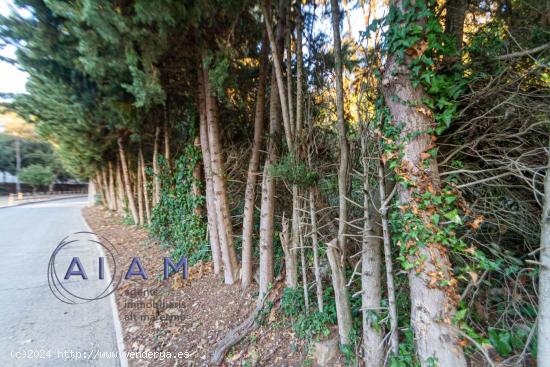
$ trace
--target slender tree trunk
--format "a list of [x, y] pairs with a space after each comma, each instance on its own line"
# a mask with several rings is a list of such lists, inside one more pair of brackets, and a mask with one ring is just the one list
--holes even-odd
[[300, 220], [299, 194], [297, 184], [292, 184], [292, 215], [291, 238], [290, 247], [287, 253], [285, 253], [286, 281], [286, 287], [293, 288], [297, 287], [298, 281], [298, 265], [297, 250], [299, 247], [299, 234], [301, 218]]
[[247, 288], [250, 284], [252, 280], [252, 249], [253, 247], [252, 236], [254, 225], [254, 214], [257, 180], [259, 174], [260, 152], [264, 128], [265, 92], [267, 75], [269, 67], [268, 62], [268, 58], [269, 48], [268, 41], [264, 38], [261, 51], [259, 77], [256, 100], [256, 104], [254, 128], [254, 139], [248, 168], [244, 207], [243, 222], [242, 247], [242, 287]]
[[122, 136], [121, 138], [120, 136], [117, 141], [118, 145], [122, 172], [128, 205], [133, 220], [135, 224], [139, 223], [138, 211], [137, 210], [132, 190], [132, 186], [130, 180], [130, 175], [126, 159]]
[[323, 312], [324, 308], [323, 301], [323, 289], [322, 280], [320, 272], [319, 258], [318, 247], [318, 237], [317, 216], [315, 202], [315, 195], [314, 188], [310, 186], [309, 191], [309, 205], [311, 225], [311, 237], [313, 254], [314, 266], [314, 273], [316, 285], [316, 291], [318, 307], [320, 312]]
[[20, 176], [22, 159], [21, 158], [21, 139], [18, 135], [15, 139], [15, 149], [16, 157], [15, 155], [16, 161], [16, 178], [17, 176], [16, 185], [16, 193], [20, 193], [21, 191]]
[[125, 202], [124, 191], [124, 186], [122, 178], [121, 167], [120, 163], [120, 159], [121, 158], [117, 159], [116, 172], [116, 176], [117, 198], [117, 209], [119, 213], [123, 214], [126, 208]]
[[136, 168], [136, 195], [138, 207], [138, 212], [139, 224], [142, 225], [144, 224], [144, 206], [143, 193], [142, 172], [141, 160], [138, 152], [138, 156]]
[[160, 127], [157, 122], [155, 132], [153, 151], [153, 172], [154, 176], [153, 181], [153, 206], [156, 206], [160, 200], [160, 185], [158, 161], [158, 154], [160, 134]]
[[164, 122], [164, 153], [166, 162], [166, 166], [169, 172], [171, 169], [171, 162], [170, 141], [170, 128], [168, 122], [168, 112], [166, 112], [166, 114]]
[[393, 263], [391, 251], [391, 239], [388, 219], [387, 215], [389, 203], [386, 203], [386, 187], [385, 182], [384, 171], [381, 161], [378, 168], [378, 175], [380, 199], [381, 203], [380, 212], [380, 216], [382, 227], [384, 251], [384, 255], [386, 274], [386, 283], [388, 295], [388, 306], [390, 322], [390, 347], [393, 354], [398, 355], [399, 351], [398, 320], [393, 271]]
[[344, 270], [344, 258], [340, 248], [336, 245], [337, 241], [333, 240], [328, 244], [327, 251], [327, 255], [331, 269], [332, 284], [334, 289], [338, 328], [340, 344], [343, 345], [348, 345], [350, 342], [350, 335], [352, 328], [352, 321], [351, 312]]
[[111, 208], [109, 209], [116, 211], [117, 209], [118, 204], [116, 199], [115, 184], [115, 179], [113, 170], [113, 166], [111, 161], [109, 161], [108, 164], [109, 187], [109, 195], [111, 204]]
[[348, 190], [348, 183], [349, 149], [347, 138], [347, 130], [344, 118], [343, 71], [343, 67], [341, 53], [341, 43], [339, 26], [340, 12], [339, 6], [337, 0], [331, 0], [331, 9], [334, 47], [335, 63], [336, 89], [337, 124], [339, 140], [339, 158], [338, 181], [339, 211], [338, 226], [337, 249], [330, 247], [326, 250], [331, 268], [333, 285], [335, 293], [337, 310], [338, 325], [341, 344], [349, 344], [349, 334], [351, 330], [351, 314], [345, 277], [346, 236], [347, 228], [347, 203], [346, 199]]
[[105, 189], [105, 184], [103, 178], [103, 174], [102, 173], [103, 169], [102, 169], [96, 173], [96, 177], [95, 181], [97, 182], [98, 191], [99, 191], [102, 204], [104, 207], [108, 208], [108, 204], [107, 193]]
[[204, 80], [202, 68], [198, 68], [198, 103], [200, 127], [200, 138], [205, 178], [205, 194], [207, 210], [208, 231], [213, 261], [214, 273], [219, 274], [222, 266], [220, 245], [219, 241], [218, 228], [216, 213], [216, 208], [212, 174], [207, 122], [206, 115], [206, 104], [204, 90]]
[[110, 210], [113, 210], [113, 205], [109, 189], [108, 172], [105, 166], [101, 169], [101, 173], [102, 185], [104, 191], [105, 201], [104, 205]]
[[[547, 167], [544, 183], [544, 205], [542, 213], [541, 224], [540, 264], [539, 285], [539, 290], [538, 294], [539, 298], [537, 352], [537, 365], [540, 367], [550, 367], [550, 169]], [[550, 168], [550, 158], [548, 165]]]
[[308, 292], [307, 269], [307, 263], [305, 255], [305, 250], [302, 233], [300, 227], [299, 239], [300, 237], [300, 254], [302, 278], [302, 282], [304, 297], [305, 311], [307, 315], [309, 312], [309, 296]]
[[[451, 366], [458, 367], [467, 366], [462, 348], [458, 343], [459, 339], [456, 331], [450, 323], [456, 310], [456, 290], [451, 286], [430, 287], [431, 274], [437, 274], [440, 279], [448, 284], [453, 284], [452, 269], [444, 246], [436, 243], [429, 243], [418, 247], [417, 252], [407, 260], [413, 264], [420, 264], [409, 271], [409, 278], [411, 309], [411, 322], [415, 338], [417, 354], [422, 366], [428, 366], [434, 358], [440, 366]], [[421, 87], [414, 88], [408, 76], [408, 68], [412, 60], [407, 56], [401, 63], [394, 54], [389, 54], [386, 61], [381, 87], [385, 102], [392, 117], [390, 122], [403, 125], [398, 142], [403, 148], [399, 175], [405, 175], [410, 184], [398, 186], [399, 201], [406, 206], [415, 206], [414, 195], [416, 189], [431, 185], [436, 191], [440, 190], [438, 168], [435, 159], [423, 160], [422, 155], [432, 148], [432, 137], [427, 133], [435, 124], [430, 114], [423, 112], [430, 109], [422, 103], [426, 97]], [[407, 7], [402, 0], [393, 0], [392, 5], [404, 12], [415, 10]], [[416, 24], [421, 27], [425, 24], [426, 19], [419, 19]], [[393, 23], [389, 27], [404, 27], [399, 23]]]
[[338, 245], [345, 255], [346, 249], [347, 213], [347, 202], [346, 198], [348, 191], [349, 144], [347, 138], [347, 127], [344, 118], [344, 103], [343, 80], [343, 66], [341, 52], [341, 44], [339, 24], [340, 14], [339, 4], [337, 0], [331, 0], [332, 23], [335, 61], [336, 91], [337, 97], [336, 104], [337, 110], [338, 130], [340, 154], [339, 158], [338, 181], [339, 196]]
[[139, 157], [141, 169], [141, 176], [143, 195], [144, 204], [145, 212], [145, 216], [147, 224], [151, 224], [151, 214], [149, 196], [148, 189], [147, 176], [145, 167], [145, 163], [143, 153], [141, 146], [140, 145], [139, 152]]
[[[201, 180], [202, 182], [202, 177], [201, 166], [198, 161], [194, 166], [192, 176], [193, 174], [192, 192], [195, 197], [199, 197], [202, 196], [202, 191], [200, 185]], [[202, 217], [202, 206], [197, 205], [195, 208], [194, 212], [197, 217]], [[199, 149], [201, 144], [200, 143], [200, 136], [195, 136], [193, 145], [194, 144], [195, 148]]]
[[381, 367], [384, 365], [384, 354], [383, 335], [380, 326], [376, 325], [380, 320], [382, 295], [381, 294], [381, 249], [380, 232], [379, 227], [376, 222], [376, 213], [373, 206], [372, 199], [369, 177], [370, 173], [368, 167], [366, 147], [367, 143], [365, 134], [363, 134], [362, 141], [362, 149], [364, 184], [363, 188], [364, 194], [363, 204], [365, 217], [363, 230], [361, 262], [362, 308], [363, 334], [364, 360], [366, 366]]
[[270, 131], [268, 145], [268, 153], [264, 165], [262, 185], [262, 191], [260, 215], [260, 238], [259, 242], [260, 252], [260, 270], [259, 299], [263, 298], [269, 286], [273, 281], [273, 237], [274, 235], [275, 179], [269, 171], [269, 167], [277, 163], [278, 157], [278, 144], [280, 129], [280, 101], [277, 95], [277, 85], [274, 76], [274, 71], [272, 71], [270, 102]]
[[203, 67], [204, 77], [204, 87], [206, 99], [206, 109], [209, 145], [211, 154], [211, 166], [213, 177], [215, 199], [218, 224], [218, 233], [220, 241], [220, 246], [224, 268], [225, 284], [232, 284], [238, 279], [238, 265], [234, 246], [231, 219], [229, 209], [224, 171], [223, 158], [221, 151], [221, 146], [217, 106], [217, 102], [215, 97], [212, 93], [209, 77], [208, 70]]

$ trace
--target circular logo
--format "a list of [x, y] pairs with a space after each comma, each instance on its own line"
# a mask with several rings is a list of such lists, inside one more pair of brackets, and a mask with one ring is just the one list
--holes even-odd
[[[119, 253], [110, 241], [91, 232], [82, 231], [74, 233], [64, 238], [57, 246], [50, 257], [47, 274], [49, 288], [56, 298], [67, 304], [81, 304], [105, 298], [114, 292], [120, 284], [123, 274], [117, 267], [115, 255]], [[110, 258], [113, 270], [109, 272], [109, 267], [106, 261], [106, 257]], [[84, 264], [88, 263], [88, 270], [92, 270], [89, 277]], [[58, 274], [58, 268], [63, 269], [63, 275]]]

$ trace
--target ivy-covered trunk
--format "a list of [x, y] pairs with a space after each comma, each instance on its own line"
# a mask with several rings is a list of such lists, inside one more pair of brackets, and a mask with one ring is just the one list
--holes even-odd
[[[452, 324], [452, 319], [455, 313], [457, 296], [451, 266], [445, 245], [437, 240], [438, 228], [432, 224], [431, 214], [421, 204], [420, 195], [436, 196], [441, 194], [440, 179], [436, 159], [429, 153], [434, 147], [432, 135], [436, 124], [432, 112], [424, 103], [427, 97], [421, 86], [414, 87], [412, 83], [410, 67], [415, 57], [422, 53], [425, 41], [419, 40], [419, 44], [407, 52], [396, 53], [405, 41], [390, 45], [382, 79], [381, 88], [388, 111], [393, 134], [386, 129], [385, 142], [395, 142], [396, 152], [385, 152], [387, 159], [395, 159], [393, 166], [399, 186], [398, 193], [400, 205], [398, 221], [403, 233], [396, 233], [397, 244], [402, 247], [408, 270], [411, 306], [411, 322], [414, 334], [418, 358], [422, 366], [434, 365], [459, 367], [466, 366], [464, 354], [456, 330]], [[396, 30], [393, 34], [402, 34], [397, 30], [406, 27], [423, 27], [426, 23], [426, 16], [417, 16], [415, 8], [407, 6], [403, 0], [393, 0], [389, 27]], [[409, 15], [416, 20], [412, 22], [407, 19]]]

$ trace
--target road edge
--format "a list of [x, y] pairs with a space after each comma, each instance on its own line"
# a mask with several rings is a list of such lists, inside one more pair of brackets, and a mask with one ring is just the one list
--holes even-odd
[[27, 202], [19, 203], [11, 205], [6, 205], [0, 206], [0, 211], [1, 209], [12, 208], [27, 205], [41, 203], [54, 201], [59, 200], [72, 199], [74, 198], [87, 197], [86, 193], [81, 195], [79, 194], [72, 195], [74, 196], [60, 197], [52, 198], [41, 200]]
[[[123, 336], [122, 328], [119, 316], [118, 307], [116, 303], [116, 296], [114, 292], [108, 297], [110, 301], [116, 340], [119, 358], [120, 367], [128, 367], [128, 360], [125, 352], [125, 348]], [[82, 212], [83, 207], [80, 210], [80, 217], [85, 226], [90, 233], [95, 233], [86, 220]], [[106, 257], [105, 253], [102, 246], [98, 246], [99, 251], [103, 257]], [[107, 274], [110, 274], [109, 266], [107, 262], [105, 264]]]

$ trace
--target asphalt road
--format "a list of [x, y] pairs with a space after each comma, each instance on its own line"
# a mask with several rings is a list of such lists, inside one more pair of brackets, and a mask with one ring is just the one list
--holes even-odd
[[[47, 270], [51, 254], [61, 240], [72, 233], [89, 230], [81, 216], [81, 208], [87, 203], [85, 198], [59, 200], [0, 209], [0, 366], [125, 366], [118, 358], [117, 337], [112, 307], [114, 303], [110, 297], [84, 304], [66, 304], [54, 297], [48, 285]], [[79, 277], [71, 277], [66, 283], [71, 291], [84, 296], [100, 293], [106, 284], [104, 280], [98, 280], [98, 245], [82, 245], [78, 242], [60, 253], [56, 260], [56, 268], [60, 277], [64, 276], [73, 256], [79, 256], [89, 280], [83, 280]]]

